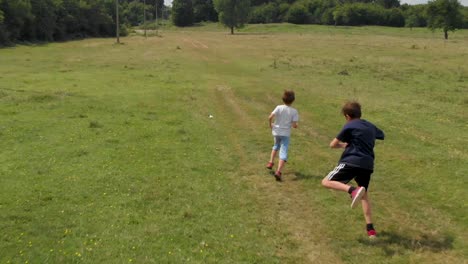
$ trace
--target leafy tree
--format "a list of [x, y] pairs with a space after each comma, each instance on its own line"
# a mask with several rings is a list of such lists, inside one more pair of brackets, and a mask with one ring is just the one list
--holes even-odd
[[433, 31], [439, 28], [443, 30], [445, 39], [448, 39], [448, 31], [454, 31], [458, 28], [462, 27], [463, 22], [463, 18], [461, 12], [462, 5], [456, 0], [435, 0], [429, 2], [427, 7], [428, 27]]
[[287, 16], [287, 21], [291, 23], [298, 24], [307, 24], [309, 21], [309, 17], [310, 15], [305, 1], [300, 1], [302, 2], [297, 2], [292, 5], [289, 9]]
[[254, 6], [258, 6], [270, 3], [271, 2], [273, 1], [269, 0], [251, 0], [251, 5]]
[[417, 16], [413, 14], [409, 15], [405, 20], [405, 26], [410, 28], [412, 30], [413, 27], [417, 27], [418, 23]]
[[332, 25], [334, 24], [333, 13], [334, 9], [332, 8], [328, 8], [330, 9], [325, 9], [321, 16], [320, 21], [321, 24], [328, 25]]
[[340, 6], [335, 10], [334, 15], [335, 20], [337, 25], [350, 25], [352, 26], [369, 24], [368, 21], [371, 17], [369, 13], [368, 6], [362, 3], [358, 3], [356, 4], [345, 4]]
[[252, 8], [250, 15], [249, 23], [273, 23], [278, 22], [280, 21], [279, 16], [279, 11], [278, 7], [275, 3], [271, 2], [272, 3], [264, 4]]
[[32, 22], [25, 31], [29, 35], [28, 39], [35, 39], [43, 41], [54, 41], [54, 32], [56, 28], [56, 23], [57, 19], [56, 14], [56, 7], [55, 3], [51, 0], [31, 0], [31, 11], [33, 15], [34, 19], [27, 22]]
[[215, 8], [218, 13], [219, 21], [231, 29], [231, 34], [234, 34], [234, 28], [240, 28], [248, 21], [250, 8], [250, 0], [214, 0]]
[[376, 0], [375, 2], [380, 5], [384, 7], [385, 8], [398, 8], [400, 5], [400, 1], [398, 0]]
[[290, 5], [290, 4], [283, 2], [278, 5], [278, 20], [282, 22], [287, 20], [287, 15], [289, 11]]
[[401, 10], [396, 8], [389, 9], [385, 9], [383, 6], [370, 3], [354, 3], [352, 4], [346, 4], [338, 6], [333, 13], [334, 20], [337, 25], [349, 25], [353, 26], [360, 25], [376, 25], [393, 26], [400, 27], [404, 26], [405, 21], [404, 16]]
[[164, 0], [146, 0], [147, 10], [146, 8], [148, 17], [156, 18], [156, 14], [158, 19], [162, 19], [163, 18], [164, 4]]
[[[7, 42], [7, 36], [6, 31], [3, 24], [4, 17], [3, 12], [4, 11], [0, 10], [0, 47]], [[1, 4], [1, 0], [0, 0], [0, 4]]]
[[192, 0], [175, 0], [173, 1], [172, 12], [172, 18], [173, 22], [175, 25], [180, 27], [189, 26], [193, 24], [193, 18], [194, 14], [193, 9]]
[[218, 19], [218, 15], [215, 9], [214, 10], [214, 5], [212, 0], [193, 0], [194, 18], [194, 22], [209, 21], [217, 21]]
[[109, 7], [105, 1], [103, 0], [98, 1], [94, 0], [80, 0], [80, 13], [79, 20], [82, 25], [82, 29], [86, 36], [91, 36], [95, 37], [100, 36], [111, 36], [113, 32], [115, 32], [114, 28], [115, 24], [110, 14]]
[[129, 3], [125, 9], [124, 14], [126, 20], [130, 25], [135, 26], [142, 24], [144, 19], [144, 14], [145, 10], [148, 10], [148, 7], [145, 8], [145, 6], [143, 2], [136, 0], [138, 1], [133, 1]]
[[463, 28], [466, 29], [468, 28], [468, 7], [464, 7], [462, 10], [463, 18]]
[[426, 6], [428, 5], [417, 5], [411, 6], [406, 4], [401, 6], [400, 10], [402, 10], [403, 14], [405, 17], [405, 26], [410, 28], [415, 27], [426, 27], [427, 25], [427, 20], [425, 15], [426, 11]]
[[25, 40], [24, 35], [24, 30], [27, 24], [32, 24], [31, 22], [33, 18], [31, 11], [31, 5], [30, 1], [26, 0], [3, 0], [0, 4], [1, 4], [0, 8], [4, 13], [4, 22], [5, 29], [7, 33], [7, 38], [12, 41]]
[[390, 8], [392, 9], [387, 9], [384, 11], [385, 17], [386, 18], [384, 22], [386, 26], [401, 27], [405, 26], [405, 19], [403, 13], [400, 9], [396, 8]]

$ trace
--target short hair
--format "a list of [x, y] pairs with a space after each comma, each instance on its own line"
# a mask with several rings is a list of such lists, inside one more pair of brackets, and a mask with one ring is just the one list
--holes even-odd
[[356, 101], [347, 101], [342, 108], [342, 114], [346, 116], [347, 115], [353, 119], [356, 118], [360, 118], [361, 116], [361, 105]]
[[285, 90], [283, 95], [282, 99], [285, 104], [291, 104], [293, 103], [295, 99], [295, 95], [294, 91], [290, 90]]

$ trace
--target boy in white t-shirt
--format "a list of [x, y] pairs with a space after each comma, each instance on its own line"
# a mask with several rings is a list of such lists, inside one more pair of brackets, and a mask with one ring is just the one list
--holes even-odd
[[[273, 146], [270, 159], [266, 167], [269, 169], [273, 169], [275, 156], [279, 152], [279, 160], [278, 167], [274, 175], [277, 181], [282, 181], [282, 174], [281, 172], [288, 158], [288, 150], [291, 132], [291, 127], [297, 128], [299, 119], [298, 111], [290, 106], [295, 101], [295, 91], [285, 90], [282, 99], [285, 105], [278, 105], [269, 116], [269, 125], [272, 130], [272, 134], [274, 138], [274, 146]], [[275, 123], [272, 123], [273, 119]]]

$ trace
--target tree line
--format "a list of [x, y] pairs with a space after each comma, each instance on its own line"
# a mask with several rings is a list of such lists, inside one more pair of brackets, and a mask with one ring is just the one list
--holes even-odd
[[458, 0], [435, 0], [423, 5], [400, 5], [400, 0], [173, 0], [172, 8], [164, 5], [164, 0], [0, 0], [0, 46], [21, 42], [58, 41], [89, 37], [107, 37], [116, 35], [116, 2], [118, 6], [120, 22], [120, 35], [126, 35], [128, 27], [141, 25], [145, 19], [152, 20], [171, 17], [175, 26], [189, 26], [202, 21], [219, 21], [229, 27], [231, 31], [247, 23], [280, 23], [338, 25], [377, 25], [401, 27], [419, 27], [442, 28], [447, 38], [447, 32], [459, 28], [468, 28], [468, 8], [461, 6]]
[[38, 42], [61, 41], [65, 40], [89, 37], [103, 37], [114, 36], [116, 33], [116, 3], [118, 3], [120, 19], [123, 26], [120, 27], [120, 35], [126, 35], [128, 27], [140, 24], [145, 13], [149, 20], [166, 16], [163, 0], [0, 0], [0, 46], [21, 42]]
[[[369, 25], [376, 25], [396, 27], [430, 27], [431, 29], [442, 28], [447, 36], [447, 31], [453, 30], [457, 28], [468, 28], [468, 7], [463, 7], [458, 0], [433, 0], [426, 4], [416, 5], [400, 4], [400, 0], [174, 0], [172, 14], [174, 24], [178, 26], [188, 26], [201, 21], [220, 21], [232, 29], [241, 26], [246, 23], [282, 23], [336, 25], [350, 26]], [[212, 14], [217, 11], [218, 17]]]

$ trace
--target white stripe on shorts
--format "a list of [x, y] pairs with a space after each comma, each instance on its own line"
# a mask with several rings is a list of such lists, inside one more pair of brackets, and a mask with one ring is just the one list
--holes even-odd
[[327, 176], [327, 180], [331, 180], [335, 174], [337, 174], [341, 169], [345, 167], [345, 165], [346, 164], [342, 163], [340, 164], [334, 168], [334, 170], [330, 172]]

